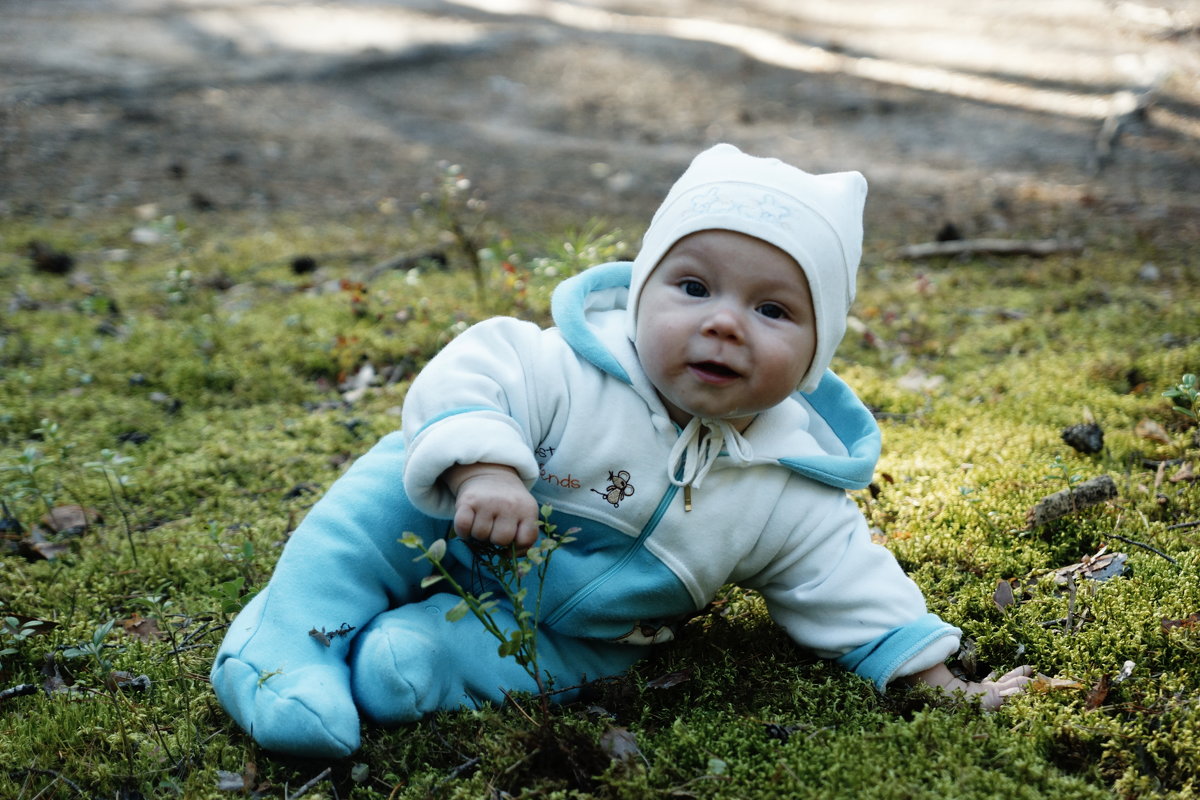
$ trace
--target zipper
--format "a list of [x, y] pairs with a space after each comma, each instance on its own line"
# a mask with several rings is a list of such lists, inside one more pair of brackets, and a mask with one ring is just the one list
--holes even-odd
[[653, 514], [636, 539], [622, 556], [593, 580], [579, 590], [560, 606], [542, 623], [551, 626], [556, 623], [573, 610], [615, 574], [625, 567], [662, 520], [679, 489], [671, 483]]

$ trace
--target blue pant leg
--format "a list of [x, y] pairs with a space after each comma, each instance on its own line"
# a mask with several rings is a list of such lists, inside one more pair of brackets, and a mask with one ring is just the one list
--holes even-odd
[[[444, 615], [460, 601], [454, 594], [436, 594], [425, 600], [399, 607], [378, 616], [356, 641], [351, 657], [351, 680], [355, 700], [365, 717], [383, 724], [397, 724], [414, 721], [431, 712], [505, 702], [504, 692], [537, 692], [537, 685], [513, 657], [501, 657], [497, 651], [499, 642], [471, 613], [456, 622], [448, 622]], [[539, 663], [544, 674], [552, 676], [554, 689], [572, 689], [590, 681], [622, 674], [650, 651], [648, 647], [569, 637], [541, 627], [538, 639]], [[502, 631], [517, 628], [511, 610], [502, 607], [493, 612]], [[555, 701], [573, 700], [578, 690], [554, 694]]]
[[400, 434], [391, 434], [362, 456], [332, 485], [291, 536], [266, 587], [236, 616], [217, 654], [211, 674], [213, 689], [230, 715], [265, 748], [297, 755], [341, 757], [359, 747], [359, 719], [351, 694], [347, 658], [353, 638], [381, 611], [419, 596], [419, 581], [430, 572], [427, 562], [413, 562], [414, 552], [396, 541], [408, 530], [429, 541], [444, 535], [450, 523], [428, 518], [413, 507], [402, 489], [404, 450]]

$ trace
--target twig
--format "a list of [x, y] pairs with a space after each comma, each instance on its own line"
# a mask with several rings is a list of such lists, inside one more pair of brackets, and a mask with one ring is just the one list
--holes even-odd
[[1064, 629], [1067, 633], [1071, 633], [1074, 621], [1074, 616], [1077, 592], [1077, 588], [1073, 574], [1068, 573], [1068, 591], [1069, 591], [1067, 612]]
[[1129, 544], [1141, 547], [1162, 557], [1174, 565], [1178, 566], [1177, 560], [1154, 547], [1145, 543], [1138, 541], [1116, 534], [1110, 534], [1112, 537]]
[[26, 775], [37, 774], [50, 776], [56, 780], [61, 781], [74, 789], [79, 796], [86, 798], [88, 795], [84, 790], [75, 783], [60, 773], [49, 769], [29, 768], [23, 769], [8, 773], [12, 776], [22, 772]]
[[940, 242], [928, 242], [904, 246], [897, 250], [897, 257], [906, 259], [915, 260], [937, 257], [984, 254], [997, 255], [1026, 255], [1042, 257], [1060, 253], [1078, 253], [1084, 249], [1083, 241], [1078, 239], [1060, 240], [1032, 240], [1028, 241], [991, 238], [956, 240]]
[[467, 760], [450, 771], [449, 774], [436, 784], [430, 792], [430, 796], [435, 796], [443, 786], [479, 764], [482, 758], [478, 757], [472, 757]]
[[1180, 523], [1168, 526], [1165, 530], [1178, 530], [1187, 529], [1195, 527], [1200, 527], [1200, 520], [1183, 523]]
[[14, 686], [0, 691], [0, 701], [4, 701], [14, 697], [26, 696], [36, 694], [38, 690], [37, 684], [19, 684]]
[[515, 699], [510, 691], [502, 688], [501, 690], [508, 702], [532, 725], [537, 725], [537, 723], [524, 709]]
[[328, 777], [332, 771], [332, 767], [326, 767], [323, 771], [303, 785], [293, 794], [288, 797], [288, 800], [295, 800], [301, 797], [316, 785]]

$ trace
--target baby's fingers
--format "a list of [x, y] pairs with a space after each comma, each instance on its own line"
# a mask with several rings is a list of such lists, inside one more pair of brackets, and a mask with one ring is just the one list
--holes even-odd
[[1028, 665], [1023, 665], [1012, 670], [997, 678], [994, 671], [988, 674], [983, 680], [984, 683], [990, 683], [998, 685], [1023, 685], [1029, 682], [1033, 677], [1033, 668]]

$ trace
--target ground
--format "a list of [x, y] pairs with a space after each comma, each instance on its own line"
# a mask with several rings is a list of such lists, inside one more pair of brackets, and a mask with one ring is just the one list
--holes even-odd
[[[5, 25], [0, 26], [0, 214], [76, 215], [141, 207], [150, 214], [292, 210], [328, 218], [362, 209], [412, 207], [437, 178], [439, 160], [461, 164], [497, 215], [515, 225], [542, 231], [595, 216], [637, 227], [693, 154], [714, 141], [730, 140], [755, 153], [779, 155], [813, 171], [859, 168], [871, 181], [870, 234], [886, 242], [927, 241], [948, 221], [964, 236], [1104, 236], [1111, 219], [1171, 240], [1200, 238], [1200, 9], [1185, 0], [957, 3], [952, 0], [757, 0], [736, 4], [691, 0], [485, 0], [280, 4], [258, 0], [57, 0], [51, 4], [0, 0]], [[1126, 114], [1141, 98], [1143, 113]]]

